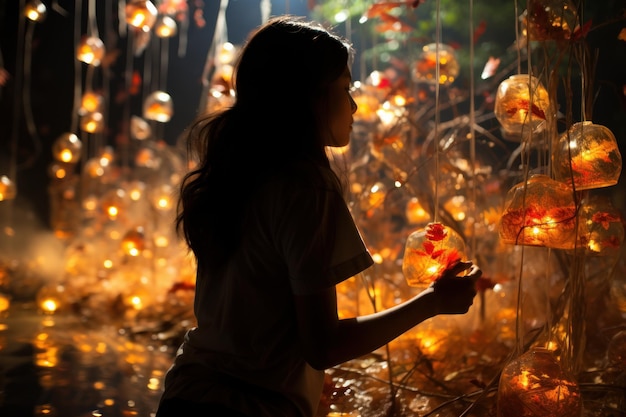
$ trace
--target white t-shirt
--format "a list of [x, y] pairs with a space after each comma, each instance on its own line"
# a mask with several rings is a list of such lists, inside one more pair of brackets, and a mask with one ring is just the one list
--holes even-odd
[[302, 168], [322, 170], [318, 180], [313, 184], [297, 172], [287, 178], [275, 179], [264, 185], [252, 201], [253, 208], [244, 222], [242, 243], [220, 276], [211, 276], [205, 271], [198, 270], [194, 309], [199, 326], [188, 332], [167, 378], [164, 398], [178, 397], [199, 402], [219, 402], [255, 417], [299, 416], [310, 417], [315, 415], [323, 386], [324, 372], [313, 369], [303, 358], [299, 343], [293, 294], [305, 294], [331, 287], [371, 266], [373, 261], [364, 244], [344, 201], [325, 168]]

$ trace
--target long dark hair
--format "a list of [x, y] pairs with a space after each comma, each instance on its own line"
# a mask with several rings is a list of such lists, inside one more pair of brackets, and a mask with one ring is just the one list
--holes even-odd
[[181, 186], [176, 225], [195, 255], [199, 266], [220, 267], [238, 245], [242, 234], [242, 222], [249, 199], [267, 178], [291, 166], [306, 162], [330, 167], [315, 108], [324, 101], [329, 83], [338, 78], [351, 58], [351, 48], [344, 40], [314, 23], [287, 16], [272, 18], [251, 36], [241, 52], [234, 75], [236, 101], [232, 108], [201, 117], [188, 129], [188, 149], [198, 160], [197, 167], [186, 175]]

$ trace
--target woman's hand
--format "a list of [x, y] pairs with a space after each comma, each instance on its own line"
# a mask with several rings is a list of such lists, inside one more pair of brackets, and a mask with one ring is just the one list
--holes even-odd
[[[436, 297], [437, 314], [463, 314], [467, 312], [473, 303], [473, 300], [477, 292], [475, 285], [482, 272], [478, 267], [471, 262], [458, 262], [446, 270], [441, 277], [432, 284], [429, 288]], [[457, 276], [464, 272], [464, 276]]]

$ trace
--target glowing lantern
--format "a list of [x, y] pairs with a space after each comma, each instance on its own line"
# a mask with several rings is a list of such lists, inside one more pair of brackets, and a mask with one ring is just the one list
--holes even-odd
[[63, 307], [64, 301], [66, 297], [64, 287], [57, 285], [47, 285], [39, 289], [36, 296], [37, 304], [41, 312], [45, 314], [53, 314]]
[[88, 133], [98, 133], [103, 131], [104, 127], [104, 115], [100, 112], [99, 111], [88, 113], [81, 116], [80, 123], [81, 130], [82, 130]]
[[224, 42], [221, 46], [219, 51], [217, 55], [217, 62], [222, 65], [225, 65], [234, 63], [236, 58], [238, 54], [238, 51], [234, 44], [228, 42]]
[[[438, 82], [442, 85], [448, 85], [454, 82], [460, 71], [460, 66], [457, 60], [456, 53], [450, 46], [443, 44], [431, 43], [423, 47], [421, 55], [415, 64], [413, 75], [415, 80], [435, 84]], [[436, 79], [437, 60], [439, 63], [439, 80]]]
[[134, 257], [140, 255], [145, 248], [145, 236], [143, 228], [139, 227], [128, 231], [124, 236], [121, 243], [124, 253]]
[[151, 1], [143, 0], [132, 0], [127, 3], [125, 10], [126, 16], [126, 22], [131, 26], [139, 29], [144, 32], [149, 32], [156, 22], [158, 11], [155, 5]]
[[85, 163], [84, 170], [87, 175], [92, 178], [99, 178], [103, 177], [110, 171], [110, 167], [108, 163], [104, 159], [100, 158], [91, 158]]
[[119, 188], [107, 191], [102, 197], [101, 202], [101, 207], [103, 212], [108, 215], [109, 219], [116, 219], [120, 214], [126, 207], [126, 194], [124, 190]]
[[554, 156], [555, 179], [568, 183], [572, 182], [577, 190], [583, 190], [611, 186], [617, 184], [621, 173], [622, 159], [616, 139], [612, 132], [604, 126], [593, 124], [590, 120], [573, 124], [568, 131], [561, 135]]
[[510, 189], [505, 200], [505, 208], [500, 220], [500, 238], [504, 243], [520, 245], [541, 246], [560, 249], [572, 249], [576, 246], [577, 224], [577, 211], [573, 196], [573, 190], [565, 184], [551, 179], [544, 175], [534, 175], [525, 183], [519, 183]]
[[58, 161], [60, 162], [52, 163], [48, 168], [48, 173], [51, 178], [58, 180], [62, 180], [67, 178], [72, 172], [73, 164], [69, 164]]
[[151, 136], [152, 132], [150, 125], [143, 119], [137, 116], [132, 116], [130, 126], [131, 135], [134, 139], [139, 140], [143, 140], [147, 139]]
[[624, 240], [624, 225], [622, 216], [620, 211], [613, 206], [608, 198], [597, 197], [592, 200], [584, 201], [580, 209], [579, 220], [580, 230], [579, 235], [581, 242], [581, 246], [587, 249], [587, 254], [604, 256], [611, 255], [617, 255]]
[[52, 149], [53, 157], [58, 161], [66, 163], [75, 163], [79, 160], [81, 155], [82, 143], [78, 137], [78, 136], [73, 133], [64, 133], [57, 138], [54, 143]]
[[546, 348], [532, 348], [530, 350], [511, 362], [503, 369], [498, 390], [497, 411], [498, 417], [541, 417], [545, 416], [558, 417], [565, 417], [580, 416], [582, 409], [582, 401], [579, 388], [573, 377], [569, 373], [562, 369], [553, 353]]
[[153, 205], [156, 210], [163, 211], [167, 211], [173, 208], [175, 201], [174, 194], [174, 190], [172, 186], [167, 184], [163, 184], [154, 188], [150, 193], [150, 198]]
[[516, 74], [501, 82], [498, 88], [495, 99], [495, 115], [505, 132], [510, 135], [519, 135], [540, 132], [545, 130], [547, 115], [549, 108], [549, 99], [548, 92], [536, 77], [523, 74]]
[[377, 111], [380, 107], [381, 104], [379, 99], [376, 94], [376, 87], [360, 84], [353, 94], [353, 98], [357, 105], [357, 110], [354, 116], [355, 121], [361, 121], [367, 123], [377, 122], [378, 118]]
[[0, 178], [0, 201], [12, 200], [16, 197], [17, 191], [15, 183], [8, 177], [3, 174]]
[[577, 7], [569, 0], [528, 0], [527, 9], [525, 13], [524, 20], [527, 37], [532, 41], [569, 40], [573, 32], [579, 27]]
[[25, 6], [24, 11], [24, 15], [30, 20], [36, 22], [40, 22], [45, 19], [47, 10], [45, 5], [39, 0], [30, 0]]
[[158, 18], [154, 28], [155, 33], [157, 37], [162, 38], [169, 38], [175, 36], [177, 32], [177, 25], [174, 19], [165, 15], [159, 18]]
[[455, 263], [463, 259], [465, 250], [465, 243], [458, 233], [438, 222], [431, 222], [424, 228], [416, 230], [409, 235], [406, 242], [402, 268], [405, 277], [410, 286], [427, 286], [438, 279], [444, 271]]
[[430, 220], [430, 216], [416, 197], [412, 197], [408, 202], [406, 208], [406, 216], [409, 224], [413, 225], [421, 223], [425, 223]]
[[103, 96], [92, 91], [88, 91], [83, 94], [81, 100], [81, 104], [78, 113], [81, 115], [88, 114], [86, 113], [100, 112], [102, 108], [104, 100]]
[[143, 108], [144, 116], [146, 119], [160, 122], [168, 122], [171, 118], [173, 114], [173, 104], [170, 95], [162, 91], [155, 91], [146, 98]]
[[4, 293], [0, 292], [0, 317], [9, 310], [10, 304], [10, 297]]
[[77, 49], [77, 59], [82, 62], [96, 67], [100, 66], [101, 62], [105, 55], [105, 47], [103, 42], [100, 38], [92, 36], [83, 37]]

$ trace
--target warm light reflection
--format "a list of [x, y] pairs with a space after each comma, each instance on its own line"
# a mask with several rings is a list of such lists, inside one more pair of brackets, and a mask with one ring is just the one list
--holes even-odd
[[47, 9], [45, 5], [39, 0], [31, 0], [26, 3], [24, 10], [24, 15], [30, 20], [36, 22], [40, 22], [44, 20], [46, 16]]

